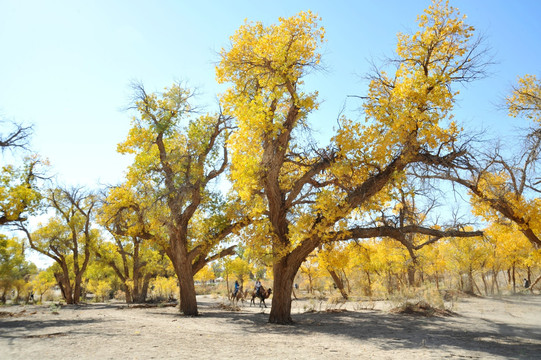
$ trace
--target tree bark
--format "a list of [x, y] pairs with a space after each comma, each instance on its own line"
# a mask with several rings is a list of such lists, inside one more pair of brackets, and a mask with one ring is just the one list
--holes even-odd
[[407, 272], [408, 284], [410, 287], [414, 287], [416, 286], [415, 279], [415, 275], [416, 269], [414, 265], [412, 264], [410, 264], [407, 269]]
[[343, 298], [346, 300], [348, 299], [348, 295], [346, 291], [345, 292], [344, 284], [341, 278], [333, 269], [329, 267], [327, 269], [333, 280], [340, 292]]
[[54, 275], [58, 285], [60, 288], [63, 297], [67, 304], [75, 304], [78, 302], [75, 302], [73, 297], [73, 293], [69, 279], [64, 272], [62, 273], [55, 273]]
[[484, 288], [485, 294], [486, 295], [488, 295], [489, 291], [488, 290], [488, 285], [486, 279], [485, 273], [483, 272], [481, 272], [481, 276]]
[[287, 261], [287, 256], [281, 260], [275, 263], [273, 267], [273, 273], [274, 277], [273, 286], [273, 296], [271, 310], [269, 318], [269, 323], [284, 324], [292, 324], [293, 322], [291, 316], [291, 303], [292, 301], [291, 296], [293, 288], [294, 279], [299, 266], [295, 267], [295, 264], [289, 264]]
[[193, 316], [198, 316], [198, 311], [195, 288], [192, 272], [192, 263], [189, 261], [188, 252], [186, 248], [185, 242], [181, 240], [178, 240], [171, 243], [173, 247], [170, 255], [179, 283], [179, 294], [180, 310], [184, 315]]
[[513, 262], [512, 267], [512, 278], [513, 294], [517, 293], [516, 292], [516, 267], [515, 262]]

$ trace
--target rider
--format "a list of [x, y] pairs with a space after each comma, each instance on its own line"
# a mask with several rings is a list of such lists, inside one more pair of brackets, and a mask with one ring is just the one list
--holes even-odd
[[239, 290], [240, 285], [239, 284], [237, 280], [236, 279], [234, 286], [234, 291], [233, 296], [234, 298], [237, 294]]
[[256, 293], [257, 296], [260, 296], [260, 293], [262, 285], [260, 279], [258, 278], [255, 284], [255, 289], [254, 289]]

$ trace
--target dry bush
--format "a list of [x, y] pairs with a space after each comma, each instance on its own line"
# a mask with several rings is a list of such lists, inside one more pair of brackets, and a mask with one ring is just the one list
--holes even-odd
[[450, 303], [450, 309], [447, 308], [442, 293], [432, 285], [428, 284], [419, 288], [408, 288], [395, 295], [391, 300], [393, 305], [391, 311], [392, 313], [413, 314], [427, 316], [449, 316], [453, 314], [451, 310], [455, 302]]
[[345, 306], [346, 302], [346, 300], [340, 295], [342, 294], [335, 294], [328, 298], [326, 306], [326, 310], [336, 309], [340, 309]]
[[407, 314], [423, 316], [429, 317], [434, 316], [452, 316], [456, 314], [451, 311], [444, 309], [436, 308], [426, 302], [421, 300], [415, 303], [410, 302], [406, 302], [400, 306], [394, 308], [390, 310], [391, 313], [402, 314]]

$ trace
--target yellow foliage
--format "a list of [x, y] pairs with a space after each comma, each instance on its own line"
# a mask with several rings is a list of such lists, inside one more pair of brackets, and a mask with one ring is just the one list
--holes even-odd
[[215, 274], [210, 265], [207, 265], [204, 267], [194, 275], [194, 280], [200, 281], [204, 283], [205, 283], [216, 278]]
[[509, 114], [514, 117], [520, 116], [524, 116], [537, 122], [538, 124], [541, 123], [541, 80], [534, 75], [530, 75], [526, 75], [518, 78], [517, 85], [511, 95], [506, 99], [509, 110]]
[[150, 286], [152, 290], [152, 295], [161, 298], [167, 299], [174, 296], [179, 293], [179, 289], [178, 284], [176, 277], [165, 277], [159, 276], [151, 281]]
[[87, 284], [87, 290], [91, 293], [93, 293], [98, 301], [102, 301], [102, 302], [108, 299], [109, 297], [110, 292], [112, 288], [110, 282], [107, 280], [90, 280]]
[[[264, 169], [262, 162], [264, 144], [284, 133], [290, 107], [292, 102], [301, 114], [294, 121], [303, 121], [306, 114], [317, 108], [316, 93], [308, 94], [298, 91], [297, 86], [302, 84], [302, 78], [308, 70], [319, 64], [321, 56], [316, 50], [324, 38], [324, 29], [316, 24], [320, 18], [308, 11], [286, 19], [281, 17], [278, 24], [265, 27], [259, 22], [255, 23], [247, 22], [230, 38], [232, 46], [229, 50], [222, 49], [220, 62], [216, 68], [216, 75], [219, 83], [229, 82], [233, 85], [221, 97], [221, 102], [226, 112], [234, 116], [238, 122], [238, 130], [233, 132], [228, 142], [232, 154], [231, 177], [234, 181], [234, 186], [243, 200], [254, 201], [253, 212], [260, 215], [265, 208], [265, 204], [251, 196], [260, 188]], [[290, 182], [289, 177], [284, 170], [281, 177], [285, 184]], [[295, 169], [287, 170], [295, 173]]]

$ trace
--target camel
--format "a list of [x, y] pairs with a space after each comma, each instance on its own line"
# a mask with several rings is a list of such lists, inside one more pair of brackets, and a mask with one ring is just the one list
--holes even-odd
[[243, 286], [241, 285], [236, 295], [232, 292], [229, 297], [230, 301], [238, 304], [239, 299], [240, 300], [244, 303], [245, 300], [247, 296], [248, 290], [244, 291], [243, 290]]
[[268, 288], [266, 291], [262, 286], [259, 294], [257, 294], [255, 290], [252, 293], [252, 297], [250, 305], [251, 307], [253, 303], [254, 307], [255, 305], [255, 299], [257, 296], [260, 300], [260, 302], [259, 307], [260, 305], [260, 308], [262, 303], [265, 307], [266, 309], [265, 299], [269, 298], [272, 292], [271, 288]]

